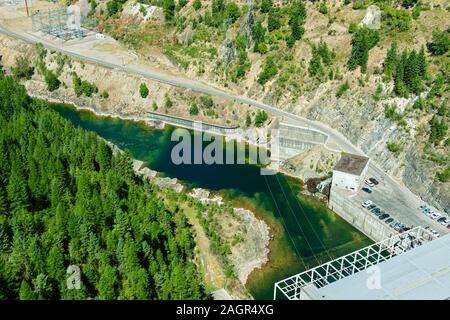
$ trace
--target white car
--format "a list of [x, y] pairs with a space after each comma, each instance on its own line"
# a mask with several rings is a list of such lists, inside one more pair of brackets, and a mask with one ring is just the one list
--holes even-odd
[[369, 200], [365, 201], [362, 205], [364, 208], [366, 208], [373, 204], [373, 201]]
[[433, 230], [432, 229], [432, 234], [438, 238], [439, 236], [440, 238], [440, 235], [437, 231]]
[[370, 180], [366, 179], [365, 182], [365, 184], [369, 186], [370, 187], [374, 187], [374, 182], [373, 184]]
[[431, 214], [431, 218], [434, 220], [435, 220], [441, 217], [442, 215], [440, 213], [434, 212]]

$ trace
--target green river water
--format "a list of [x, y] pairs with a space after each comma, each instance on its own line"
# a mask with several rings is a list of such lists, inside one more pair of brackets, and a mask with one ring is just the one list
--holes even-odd
[[78, 111], [71, 106], [55, 105], [55, 109], [60, 115], [69, 120], [75, 125], [94, 132], [105, 139], [111, 141], [123, 150], [127, 149], [134, 158], [144, 161], [149, 168], [160, 172], [162, 176], [176, 177], [189, 188], [200, 187], [219, 193], [226, 199], [232, 202], [234, 206], [249, 208], [260, 218], [264, 219], [269, 226], [274, 237], [270, 244], [269, 262], [262, 268], [252, 272], [246, 284], [247, 288], [256, 299], [272, 299], [274, 282], [372, 243], [370, 240], [338, 216], [326, 208], [326, 205], [314, 199], [298, 195], [302, 188], [301, 181], [279, 174], [271, 176], [260, 176], [260, 168], [255, 165], [174, 165], [171, 160], [172, 147], [178, 143], [170, 141], [174, 127], [167, 127], [163, 130], [153, 129], [141, 123], [113, 118], [97, 116], [90, 112]]

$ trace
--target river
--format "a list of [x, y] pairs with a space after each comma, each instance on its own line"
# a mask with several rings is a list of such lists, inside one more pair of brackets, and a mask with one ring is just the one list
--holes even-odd
[[230, 165], [175, 165], [171, 160], [171, 151], [176, 142], [170, 141], [174, 127], [167, 126], [164, 130], [153, 129], [142, 123], [108, 117], [101, 117], [86, 111], [78, 111], [70, 106], [55, 104], [54, 108], [60, 115], [69, 120], [75, 125], [94, 132], [124, 150], [128, 150], [134, 158], [144, 161], [148, 167], [159, 172], [164, 176], [178, 179], [189, 188], [200, 187], [219, 193], [237, 207], [244, 207], [251, 210], [268, 224], [274, 237], [270, 244], [270, 252], [269, 261], [263, 268], [253, 271], [245, 285], [256, 299], [271, 299], [273, 294], [273, 284], [277, 281], [309, 268], [370, 244], [370, 240], [334, 213], [327, 209], [325, 204], [299, 194], [302, 188], [301, 181], [281, 174], [270, 176], [261, 176], [259, 166], [238, 164]]

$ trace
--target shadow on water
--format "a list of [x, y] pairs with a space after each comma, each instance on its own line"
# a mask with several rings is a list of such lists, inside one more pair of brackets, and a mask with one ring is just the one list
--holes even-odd
[[269, 224], [273, 238], [270, 245], [270, 261], [262, 268], [252, 273], [245, 285], [256, 299], [272, 299], [273, 283], [294, 274], [369, 244], [369, 240], [341, 218], [327, 209], [323, 203], [298, 195], [302, 187], [300, 181], [280, 174], [269, 176], [260, 176], [260, 168], [255, 165], [175, 165], [171, 160], [172, 147], [178, 143], [170, 141], [174, 127], [168, 127], [164, 130], [152, 129], [142, 123], [105, 117], [96, 116], [90, 112], [78, 111], [72, 107], [63, 105], [54, 105], [55, 110], [74, 124], [91, 131], [112, 142], [122, 149], [127, 149], [134, 158], [144, 161], [152, 169], [160, 172], [165, 176], [178, 178], [189, 187], [199, 187], [219, 192], [234, 205], [250, 209]]

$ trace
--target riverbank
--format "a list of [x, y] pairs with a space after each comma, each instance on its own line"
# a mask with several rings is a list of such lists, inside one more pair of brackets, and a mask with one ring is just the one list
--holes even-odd
[[[232, 208], [232, 214], [228, 215], [225, 208], [221, 214], [219, 219], [224, 227], [221, 233], [225, 235], [233, 235], [240, 234], [239, 241], [233, 240], [235, 243], [231, 248], [231, 252], [228, 257], [232, 264], [237, 277], [244, 288], [250, 274], [255, 270], [263, 267], [269, 261], [269, 244], [271, 239], [269, 226], [261, 219], [256, 218], [255, 214], [250, 210], [242, 208]], [[186, 187], [175, 178], [160, 177], [158, 172], [147, 167], [144, 161], [133, 159], [133, 168], [136, 174], [148, 180], [152, 183], [163, 189], [170, 189], [178, 193], [182, 192]], [[190, 192], [185, 194], [191, 198], [197, 200], [205, 205], [225, 206], [230, 204], [218, 195], [211, 195], [211, 191], [200, 188], [195, 188]], [[196, 225], [197, 239], [197, 248], [201, 251], [207, 250], [209, 255], [214, 254], [209, 251], [210, 244], [203, 231], [199, 231], [200, 224], [196, 216], [191, 214], [189, 217], [192, 224]], [[245, 290], [240, 290], [238, 286], [233, 286], [229, 293], [238, 299], [248, 298], [248, 292]], [[216, 269], [219, 263], [213, 260], [203, 258], [198, 260], [203, 264], [202, 269], [210, 271], [214, 264]], [[105, 140], [114, 152], [124, 152], [117, 145], [107, 140]], [[199, 252], [199, 256], [205, 256], [205, 252]], [[210, 283], [218, 282], [208, 279]], [[207, 242], [206, 246], [199, 242]]]
[[[176, 128], [168, 125], [164, 130], [149, 129], [144, 123], [96, 116], [89, 112], [81, 112], [72, 107], [61, 105], [55, 105], [55, 110], [75, 125], [96, 133], [103, 138], [114, 143], [121, 148], [129, 151], [132, 157], [144, 161], [147, 166], [158, 172], [161, 177], [176, 178], [191, 190], [197, 188], [209, 190], [214, 196], [220, 195], [228, 205], [209, 204], [207, 216], [189, 208], [189, 215], [195, 219], [202, 218], [214, 219], [205, 222], [200, 231], [213, 226], [209, 231], [209, 236], [228, 235], [226, 244], [231, 244], [240, 238], [233, 239], [233, 233], [227, 232], [228, 220], [234, 214], [232, 208], [244, 208], [253, 212], [258, 220], [263, 220], [270, 227], [269, 260], [260, 268], [254, 269], [248, 277], [245, 286], [255, 299], [271, 299], [273, 294], [273, 283], [282, 279], [353, 250], [367, 245], [367, 239], [350, 225], [321, 204], [312, 203], [299, 195], [302, 187], [299, 181], [280, 174], [269, 176], [261, 176], [260, 167], [248, 164], [210, 165], [205, 164], [197, 165], [182, 164], [176, 166], [171, 160], [171, 153], [177, 142], [171, 141], [171, 137]], [[226, 245], [208, 247], [205, 243], [204, 249], [213, 249], [219, 252], [229, 252]], [[210, 279], [214, 279], [219, 273], [210, 273]], [[202, 258], [208, 260], [213, 255], [205, 254]], [[218, 213], [217, 209], [225, 210], [225, 215]], [[187, 192], [173, 193], [174, 197]], [[245, 232], [237, 227], [238, 232]], [[205, 141], [204, 148], [209, 143]], [[226, 288], [230, 288], [229, 281]]]

